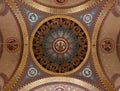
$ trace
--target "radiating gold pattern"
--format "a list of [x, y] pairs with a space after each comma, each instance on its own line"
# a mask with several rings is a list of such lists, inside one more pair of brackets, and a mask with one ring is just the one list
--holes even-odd
[[[73, 18], [65, 15], [63, 14], [68, 14], [75, 13], [80, 11], [85, 10], [92, 7], [93, 6], [98, 4], [101, 0], [90, 0], [86, 3], [79, 6], [76, 6], [72, 8], [65, 8], [65, 9], [46, 7], [48, 6], [41, 5], [37, 3], [32, 0], [20, 0], [27, 5], [31, 6], [31, 7], [40, 11], [41, 11], [52, 14], [59, 14], [54, 16], [53, 16], [46, 19], [40, 22], [34, 30], [32, 36], [31, 34], [30, 44], [30, 48], [31, 54], [33, 58], [36, 65], [41, 69], [43, 68], [39, 65], [34, 56], [32, 46], [32, 41], [34, 37], [34, 35], [36, 31], [44, 22], [50, 20], [48, 19], [53, 19], [57, 17], [61, 18], [65, 18], [70, 19], [74, 21], [80, 26], [81, 26], [85, 33], [86, 33], [88, 42], [88, 51], [84, 60], [85, 60], [79, 67], [74, 70], [70, 72], [66, 72], [65, 74], [57, 74], [53, 72], [49, 72], [49, 71], [43, 69], [43, 71], [44, 71], [50, 74], [59, 75], [67, 75], [75, 72], [81, 68], [85, 63], [86, 62], [90, 52], [90, 41], [89, 36], [86, 31], [88, 30], [80, 23], [80, 22]], [[102, 22], [109, 11], [112, 7], [115, 2], [115, 0], [107, 0], [104, 6], [100, 12], [98, 19], [97, 17], [97, 21], [95, 24], [93, 33], [92, 38], [92, 54], [97, 75], [99, 76], [99, 78], [104, 86], [108, 91], [113, 91], [115, 90], [113, 86], [110, 82], [106, 77], [101, 68], [100, 64], [98, 60], [97, 47], [97, 42], [98, 34], [100, 27], [102, 23]], [[24, 47], [22, 56], [21, 61], [19, 65], [17, 70], [13, 76], [7, 84], [3, 90], [4, 91], [9, 91], [17, 82], [21, 75], [26, 63], [28, 54], [28, 34], [26, 25], [23, 17], [17, 5], [14, 1], [15, 0], [6, 0], [5, 2], [9, 5], [20, 25], [23, 36], [23, 41]], [[66, 82], [75, 84], [86, 88], [90, 90], [91, 90], [92, 87], [95, 91], [99, 91], [101, 90], [92, 85], [87, 82], [85, 82], [81, 80], [76, 79], [68, 77], [64, 77], [58, 76], [60, 77], [51, 77], [43, 79], [38, 80], [30, 83], [22, 87], [21, 87], [20, 91], [26, 91], [36, 87], [40, 85], [47, 84], [45, 83], [57, 82]], [[67, 42], [64, 40], [59, 40], [54, 43], [55, 49], [57, 51], [63, 51], [67, 49], [66, 44], [67, 46]], [[103, 12], [106, 11], [106, 12], [103, 16]]]
[[[23, 34], [23, 38], [24, 44], [23, 54], [21, 59], [21, 63], [20, 63], [16, 72], [7, 84], [3, 90], [4, 91], [9, 91], [10, 90], [13, 85], [14, 87], [14, 85], [19, 78], [25, 66], [27, 60], [28, 50], [28, 35], [26, 26], [22, 16], [18, 8], [14, 2], [10, 0], [6, 0], [6, 1], [10, 6], [12, 10], [17, 18], [21, 27], [21, 30]], [[16, 9], [18, 11], [16, 14]]]
[[61, 82], [69, 83], [84, 87], [88, 89], [90, 91], [92, 90], [90, 89], [94, 89], [96, 91], [100, 91], [100, 89], [88, 83], [81, 80], [75, 79], [76, 78], [67, 77], [63, 77], [59, 76], [61, 77], [51, 77], [38, 80], [25, 86], [18, 91], [28, 91], [35, 87], [48, 83]]
[[45, 6], [42, 5], [37, 3], [32, 0], [27, 1], [29, 0], [24, 1], [26, 0], [22, 0], [22, 2], [27, 4], [32, 7], [41, 11], [53, 14], [66, 14], [75, 13], [86, 9], [91, 7], [92, 6], [93, 6], [99, 3], [101, 0], [90, 0], [84, 4], [83, 4], [79, 6], [74, 7], [66, 9], [54, 8], [49, 7]]
[[[86, 29], [80, 22], [73, 18], [68, 16], [62, 15], [59, 15], [55, 16], [49, 17], [39, 23], [39, 24], [35, 29], [32, 34], [30, 44], [31, 53], [34, 60], [38, 67], [44, 71], [50, 74], [59, 75], [67, 75], [73, 73], [82, 67], [86, 62], [88, 57], [89, 57], [90, 49], [90, 41], [88, 33]], [[52, 39], [51, 37], [50, 39], [46, 33], [51, 34], [47, 32], [51, 31], [50, 30], [50, 25], [51, 23], [51, 27], [55, 28], [63, 26], [67, 30], [64, 30], [68, 32], [72, 31], [74, 32], [71, 37], [75, 34], [78, 35], [78, 40], [80, 47], [77, 51], [78, 52], [77, 56], [73, 57], [74, 58], [69, 57], [70, 59], [70, 61], [68, 63], [66, 59], [63, 63], [57, 63], [57, 61], [62, 61], [60, 60], [58, 60], [53, 62], [52, 60], [50, 61], [49, 57], [45, 56], [44, 55], [48, 55], [49, 52], [49, 51], [47, 52], [43, 55], [43, 54], [43, 49], [45, 53], [44, 46], [42, 49], [41, 46], [42, 45], [46, 46], [46, 42], [50, 40], [51, 42], [52, 40]], [[55, 43], [53, 42], [53, 50], [57, 53], [52, 52], [51, 51], [50, 56], [52, 56], [52, 54], [55, 54], [59, 56], [63, 56], [67, 54], [66, 52], [69, 51], [70, 48], [68, 47], [69, 45], [67, 41], [68, 40], [66, 40], [60, 36], [61, 37], [59, 37], [55, 39]], [[63, 45], [62, 46], [62, 52], [61, 49], [61, 45], [59, 45], [59, 48], [57, 47], [54, 48], [54, 44], [56, 47], [56, 42], [58, 43], [62, 40]], [[45, 33], [46, 35], [46, 37], [44, 38], [48, 37], [48, 39], [46, 39], [45, 44], [41, 42], [44, 42], [42, 36], [43, 34], [45, 37]], [[73, 43], [72, 42], [71, 40], [73, 40], [77, 38], [75, 35], [70, 41], [68, 38], [69, 42]], [[51, 43], [50, 41], [48, 45], [47, 43], [47, 47], [49, 45], [50, 47]], [[75, 53], [74, 52], [70, 55], [74, 56]], [[63, 33], [64, 37], [66, 33], [64, 31]], [[47, 21], [48, 26], [48, 28], [46, 24], [46, 23]], [[59, 22], [56, 22], [56, 20], [59, 20]], [[50, 22], [48, 21], [54, 21], [52, 22], [48, 23]], [[47, 50], [51, 48], [52, 47], [48, 48]], [[70, 23], [67, 21], [71, 21]], [[63, 61], [66, 57], [65, 57], [64, 57]], [[76, 41], [75, 44], [77, 41], [76, 39]], [[56, 31], [58, 31], [57, 29]], [[54, 41], [54, 37], [53, 40]], [[75, 50], [74, 48], [73, 50]], [[72, 30], [69, 30], [70, 29]], [[36, 50], [37, 49], [39, 50]]]
[[96, 48], [97, 50], [97, 39], [99, 30], [103, 20], [105, 17], [105, 16], [107, 13], [104, 15], [103, 14], [104, 11], [108, 12], [109, 10], [110, 8], [111, 10], [112, 5], [113, 7], [114, 1], [113, 0], [109, 0], [105, 5], [103, 8], [103, 10], [101, 10], [101, 12], [95, 25], [92, 38], [92, 53], [94, 64], [95, 67], [99, 77], [101, 80], [101, 81], [104, 85], [108, 91], [114, 91], [115, 90], [113, 86], [106, 77], [103, 72], [99, 63], [97, 52]]
[[60, 39], [56, 40], [53, 44], [54, 50], [61, 53], [65, 51], [67, 48], [68, 43], [63, 39]]

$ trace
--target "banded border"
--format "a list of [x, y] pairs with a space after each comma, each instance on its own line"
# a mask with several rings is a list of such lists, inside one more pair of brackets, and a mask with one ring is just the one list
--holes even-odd
[[19, 91], [28, 91], [38, 86], [43, 85], [48, 83], [61, 82], [69, 83], [77, 85], [85, 88], [91, 91], [92, 91], [92, 89], [95, 91], [101, 91], [101, 90], [94, 86], [88, 83], [81, 80], [69, 77], [47, 77], [49, 78], [40, 79], [31, 83], [24, 86], [19, 89]]
[[10, 80], [6, 85], [3, 90], [4, 91], [10, 91], [10, 88], [11, 90], [14, 85], [15, 85], [19, 78], [22, 73], [23, 70], [27, 61], [28, 51], [28, 34], [27, 30], [26, 25], [22, 16], [22, 15], [17, 6], [14, 2], [13, 0], [6, 0], [6, 2], [9, 6], [15, 15], [20, 25], [22, 33], [23, 33], [23, 42], [24, 46], [23, 44], [24, 48], [23, 46], [23, 52], [20, 64], [19, 65], [17, 70], [16, 71], [16, 72]]
[[[101, 11], [100, 15], [99, 15], [96, 23], [93, 31], [92, 40], [92, 55], [95, 68], [99, 78], [100, 78], [100, 79], [106, 90], [111, 91], [115, 91], [114, 86], [112, 84], [106, 77], [102, 70], [101, 66], [100, 66], [97, 52], [97, 42], [99, 30], [105, 17], [110, 9], [111, 9], [115, 2], [114, 0], [108, 0]], [[105, 11], [106, 11], [104, 16], [103, 14], [104, 10]]]
[[[84, 4], [70, 8], [62, 8], [64, 9], [60, 8], [54, 8], [45, 6], [35, 2], [36, 1], [31, 0], [27, 1], [29, 0], [20, 0], [27, 5], [28, 5], [36, 9], [47, 13], [56, 14], [69, 14], [78, 12], [89, 8], [96, 5], [102, 1], [100, 0], [93, 0], [95, 1], [91, 0], [90, 0]], [[106, 0], [105, 1], [106, 3]]]

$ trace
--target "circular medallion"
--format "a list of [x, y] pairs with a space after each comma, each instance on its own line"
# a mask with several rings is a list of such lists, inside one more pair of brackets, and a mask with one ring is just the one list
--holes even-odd
[[66, 52], [67, 52], [67, 51], [69, 47], [68, 48], [69, 45], [67, 41], [68, 40], [66, 40], [63, 38], [58, 38], [54, 40], [53, 43], [53, 50], [57, 53], [62, 54]]
[[29, 21], [34, 23], [35, 22], [38, 20], [38, 15], [34, 13], [29, 13], [28, 17]]
[[82, 72], [84, 77], [87, 77], [88, 78], [92, 76], [92, 72], [90, 68], [85, 68]]
[[92, 14], [85, 14], [83, 17], [83, 21], [86, 23], [91, 23], [93, 18]]
[[73, 18], [65, 16], [53, 16], [55, 17], [51, 17], [45, 20], [40, 23], [33, 33], [31, 40], [31, 52], [35, 61], [39, 67], [45, 71], [45, 72], [53, 74], [64, 74], [74, 72], [82, 66], [85, 62], [84, 60], [86, 60], [88, 56], [89, 52], [89, 38], [86, 30], [79, 21], [78, 21]]
[[37, 74], [37, 69], [33, 67], [32, 67], [28, 69], [28, 73], [27, 71], [29, 77], [35, 77]]
[[7, 43], [6, 47], [7, 45], [7, 50], [10, 52], [16, 52], [19, 48], [19, 43], [17, 39], [13, 37], [9, 37], [11, 38], [8, 38]]
[[110, 38], [106, 38], [102, 40], [101, 44], [101, 48], [104, 53], [108, 53], [108, 54], [112, 52], [113, 52], [114, 48], [115, 44], [114, 46], [114, 41]]

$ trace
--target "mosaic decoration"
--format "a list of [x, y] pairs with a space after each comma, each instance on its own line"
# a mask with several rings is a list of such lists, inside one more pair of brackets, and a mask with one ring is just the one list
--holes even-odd
[[58, 73], [63, 73], [71, 71], [79, 66], [83, 61], [86, 56], [86, 54], [88, 50], [88, 41], [85, 33], [81, 27], [76, 23], [74, 21], [63, 18], [54, 18], [56, 19], [52, 19], [46, 22], [41, 26], [37, 30], [33, 39], [33, 48], [34, 54], [37, 60], [43, 68], [44, 68], [50, 71]]
[[0, 91], [120, 91], [120, 64], [119, 49], [120, 17], [120, 0], [0, 0]]

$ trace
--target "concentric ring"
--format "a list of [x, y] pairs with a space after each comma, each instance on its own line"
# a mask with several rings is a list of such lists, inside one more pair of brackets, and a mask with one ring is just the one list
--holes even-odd
[[70, 74], [76, 71], [82, 67], [85, 63], [86, 62], [89, 55], [90, 49], [90, 40], [87, 32], [85, 27], [78, 21], [75, 19], [71, 17], [62, 15], [57, 15], [59, 16], [55, 16], [49, 17], [41, 22], [40, 23], [35, 29], [31, 37], [31, 42], [30, 46], [32, 56], [34, 61], [40, 68], [42, 70], [50, 74], [61, 75], [65, 75]]
[[66, 39], [62, 38], [58, 38], [54, 40], [52, 46], [54, 51], [59, 54], [62, 54], [68, 51], [69, 45], [68, 41]]

